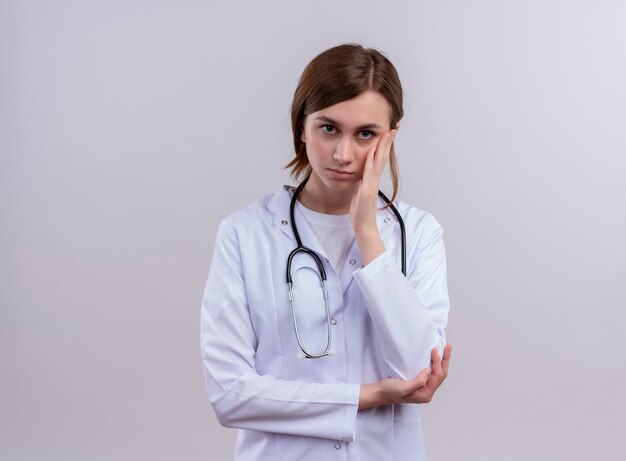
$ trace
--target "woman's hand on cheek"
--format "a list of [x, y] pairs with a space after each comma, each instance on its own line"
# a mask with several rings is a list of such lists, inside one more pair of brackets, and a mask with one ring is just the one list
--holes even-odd
[[363, 170], [362, 178], [353, 197], [350, 210], [352, 225], [356, 234], [360, 231], [370, 231], [376, 227], [376, 211], [378, 200], [378, 192], [380, 185], [380, 180], [386, 164], [388, 160], [392, 144], [397, 130], [392, 130], [383, 134], [376, 145], [367, 152]]
[[387, 163], [393, 141], [397, 130], [392, 130], [383, 134], [375, 147], [368, 152], [365, 160], [362, 178], [352, 199], [350, 210], [351, 222], [359, 248], [365, 265], [375, 258], [384, 251], [376, 223], [376, 215], [378, 200], [378, 192], [380, 185], [380, 179]]

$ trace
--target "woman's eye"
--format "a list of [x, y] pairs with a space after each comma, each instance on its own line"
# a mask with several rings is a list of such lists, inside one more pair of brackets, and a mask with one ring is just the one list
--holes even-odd
[[334, 133], [335, 129], [334, 125], [326, 124], [321, 127], [323, 132], [330, 134]]
[[363, 139], [371, 139], [374, 135], [374, 133], [372, 131], [368, 130], [363, 130], [359, 133]]

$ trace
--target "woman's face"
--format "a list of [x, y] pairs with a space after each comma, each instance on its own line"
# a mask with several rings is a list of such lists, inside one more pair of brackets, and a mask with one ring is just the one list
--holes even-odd
[[390, 129], [391, 110], [386, 99], [377, 92], [367, 91], [352, 99], [341, 102], [310, 114], [305, 118], [302, 140], [306, 145], [307, 156], [313, 171], [309, 182], [332, 191], [347, 191], [355, 188], [362, 175], [366, 156], [369, 150], [375, 149], [381, 136]]

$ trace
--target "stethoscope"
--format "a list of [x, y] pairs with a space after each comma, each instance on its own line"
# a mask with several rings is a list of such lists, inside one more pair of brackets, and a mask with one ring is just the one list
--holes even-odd
[[[288, 295], [291, 307], [295, 334], [298, 344], [305, 358], [320, 358], [329, 355], [332, 341], [332, 331], [330, 313], [326, 283], [326, 272], [319, 256], [312, 250], [303, 246], [295, 221], [295, 206], [298, 198], [302, 190], [309, 178], [307, 177], [303, 181], [295, 190], [292, 197], [290, 205], [290, 217], [292, 230], [298, 246], [289, 254], [287, 263], [286, 274], [286, 278], [288, 286]], [[295, 308], [295, 304], [293, 290], [293, 280], [291, 274], [291, 268], [292, 260], [298, 253], [304, 253], [312, 257], [317, 266], [321, 285], [325, 308], [327, 324], [327, 342], [324, 351], [320, 353], [310, 353], [304, 346], [300, 337]], [[378, 195], [391, 210], [397, 219], [400, 227], [401, 235], [401, 268], [402, 272], [406, 277], [406, 236], [404, 222], [398, 210], [385, 194], [379, 190]]]

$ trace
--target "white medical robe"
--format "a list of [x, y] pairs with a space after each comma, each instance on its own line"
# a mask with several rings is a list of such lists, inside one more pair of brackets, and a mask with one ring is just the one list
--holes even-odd
[[[443, 349], [449, 306], [442, 227], [431, 214], [400, 202], [396, 204], [405, 222], [407, 238], [407, 278], [400, 271], [401, 244], [399, 224], [389, 208], [377, 211], [377, 222], [386, 251], [364, 268], [356, 242], [349, 253], [342, 273], [336, 274], [315, 234], [297, 210], [296, 221], [303, 244], [316, 252], [325, 264], [332, 325], [332, 355], [317, 359], [304, 359], [296, 340], [286, 281], [287, 256], [296, 246], [289, 219], [289, 206], [293, 188], [284, 185], [276, 194], [264, 197], [226, 218], [220, 225], [201, 310], [201, 347], [208, 394], [217, 418], [223, 426], [240, 428], [235, 450], [235, 461], [324, 461], [335, 460], [384, 461], [423, 461], [425, 457], [419, 405], [391, 405], [358, 411], [360, 385], [393, 376], [409, 380], [430, 364], [430, 351], [434, 346]], [[298, 323], [303, 344], [312, 352], [324, 351], [327, 339], [327, 324], [323, 298], [315, 263], [309, 256], [295, 256], [292, 266]]]

